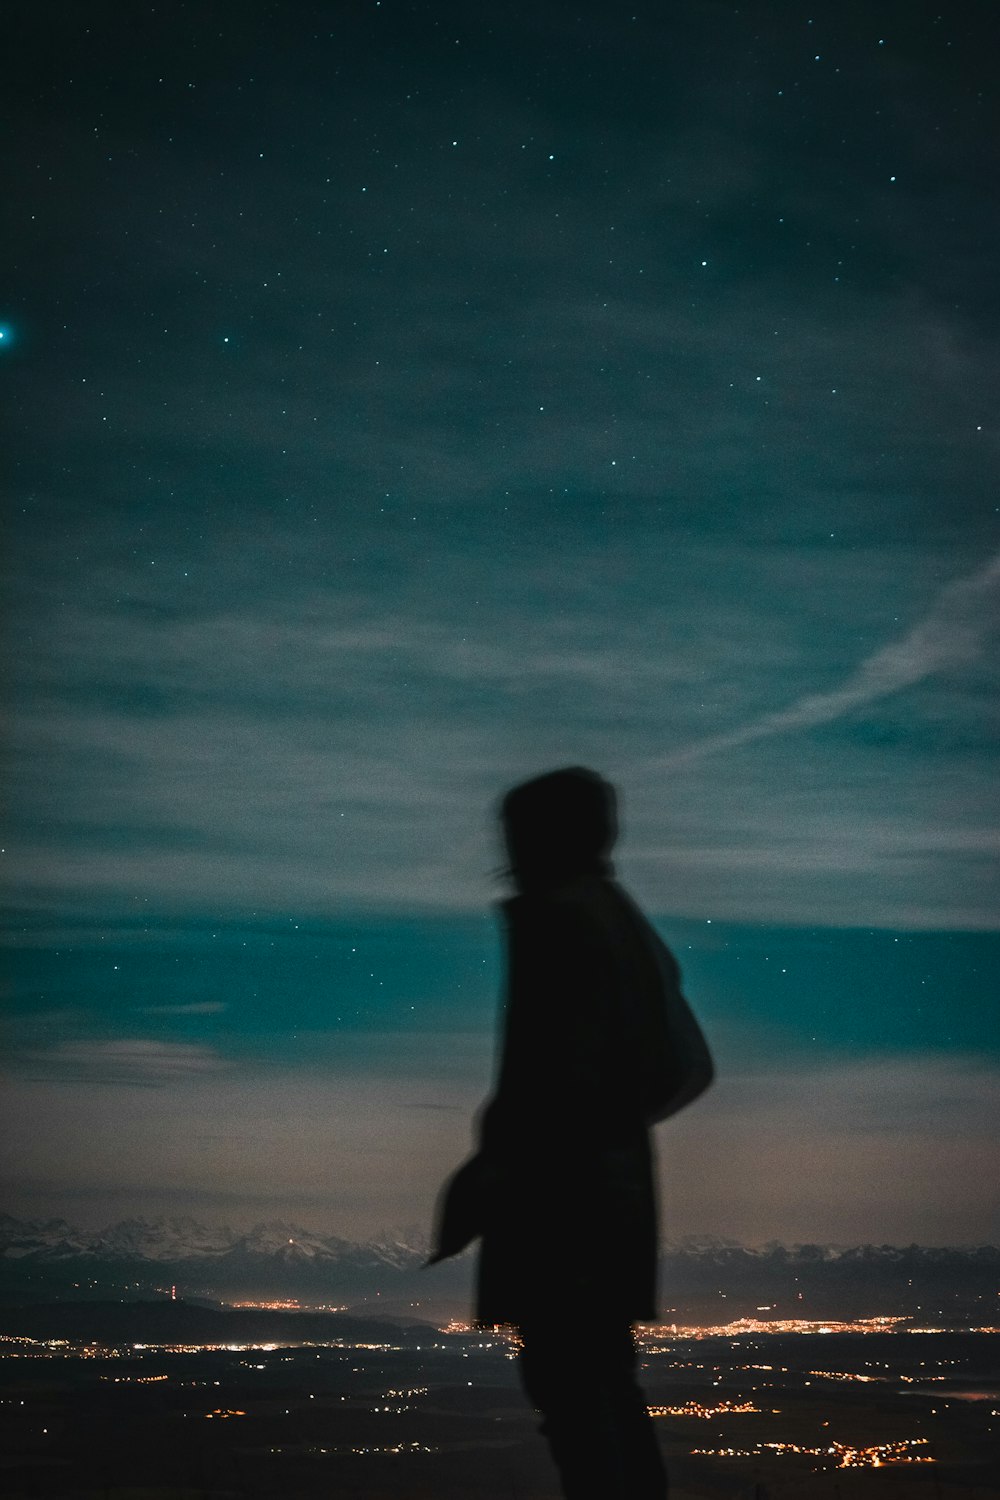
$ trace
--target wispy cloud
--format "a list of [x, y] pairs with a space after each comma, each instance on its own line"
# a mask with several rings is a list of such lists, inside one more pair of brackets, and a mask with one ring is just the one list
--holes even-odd
[[1000, 621], [1000, 553], [975, 572], [953, 581], [940, 592], [928, 613], [903, 636], [866, 658], [841, 686], [828, 692], [804, 695], [784, 709], [763, 716], [734, 730], [693, 742], [656, 763], [660, 769], [671, 769], [706, 756], [741, 747], [751, 742], [833, 721], [856, 709], [904, 689], [938, 673], [975, 661], [987, 638]]
[[221, 1072], [227, 1067], [226, 1061], [211, 1048], [195, 1044], [145, 1039], [118, 1039], [97, 1041], [67, 1041], [28, 1056], [31, 1076], [40, 1081], [160, 1087], [186, 1079], [194, 1079]]
[[226, 1011], [228, 1003], [221, 1001], [207, 1001], [203, 1002], [139, 1006], [135, 1009], [144, 1015], [174, 1016], [214, 1015]]

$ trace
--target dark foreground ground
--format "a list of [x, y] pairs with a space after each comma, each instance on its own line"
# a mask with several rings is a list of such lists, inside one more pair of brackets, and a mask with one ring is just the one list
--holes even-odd
[[[322, 1496], [398, 1500], [554, 1500], [559, 1495], [543, 1443], [520, 1394], [512, 1347], [503, 1339], [426, 1330], [361, 1345], [211, 1349], [100, 1348], [0, 1342], [0, 1491], [15, 1500], [296, 1500]], [[1000, 1500], [1000, 1362], [996, 1336], [963, 1334], [835, 1334], [646, 1341], [643, 1376], [673, 1481], [672, 1500], [717, 1497], [727, 1500]]]

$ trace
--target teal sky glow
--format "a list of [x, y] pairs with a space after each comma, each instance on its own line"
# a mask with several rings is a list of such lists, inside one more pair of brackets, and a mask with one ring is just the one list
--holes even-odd
[[2, 386], [9, 619], [4, 669], [9, 1080], [3, 1174], [13, 1210], [90, 1219], [161, 1210], [246, 1221], [278, 1215], [351, 1234], [428, 1220], [436, 1183], [468, 1147], [470, 1117], [488, 1085], [499, 987], [497, 797], [517, 779], [564, 763], [590, 763], [622, 788], [621, 876], [673, 945], [720, 1061], [718, 1087], [662, 1140], [667, 1232], [835, 1241], [995, 1239], [998, 676], [1000, 617], [998, 234], [992, 56], [975, 8], [694, 4], [421, 7], [391, 0], [287, 8], [245, 0], [188, 19], [69, 6], [55, 35], [42, 13], [18, 5], [3, 334]]

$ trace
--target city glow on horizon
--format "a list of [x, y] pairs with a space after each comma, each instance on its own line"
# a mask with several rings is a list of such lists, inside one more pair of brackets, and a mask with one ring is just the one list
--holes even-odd
[[644, 1344], [650, 1340], [667, 1338], [688, 1339], [700, 1339], [712, 1337], [740, 1337], [750, 1335], [819, 1334], [858, 1333], [865, 1334], [903, 1331], [924, 1332], [942, 1332], [942, 1329], [900, 1329], [908, 1321], [904, 1314], [844, 1320], [773, 1319], [740, 1318], [724, 1324], [708, 1325], [693, 1325], [663, 1324], [646, 1326], [639, 1330], [638, 1337]]

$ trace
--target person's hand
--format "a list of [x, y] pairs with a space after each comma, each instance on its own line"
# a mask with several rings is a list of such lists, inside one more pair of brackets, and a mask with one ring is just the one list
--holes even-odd
[[483, 1232], [485, 1212], [485, 1171], [482, 1156], [477, 1154], [461, 1166], [444, 1184], [436, 1204], [432, 1254], [424, 1265], [430, 1266], [458, 1254]]

